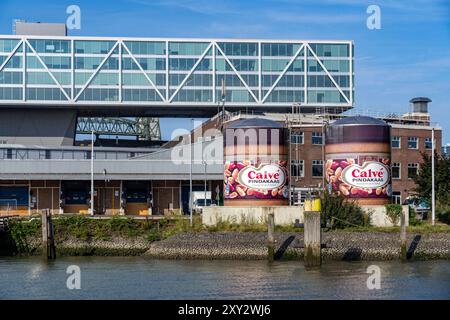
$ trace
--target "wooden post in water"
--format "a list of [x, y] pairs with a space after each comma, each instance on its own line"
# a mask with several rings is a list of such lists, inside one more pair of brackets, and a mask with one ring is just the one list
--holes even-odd
[[54, 229], [50, 211], [51, 210], [47, 209], [42, 211], [42, 252], [43, 256], [47, 259], [56, 259], [56, 250], [54, 240]]
[[406, 222], [406, 213], [402, 210], [400, 217], [400, 247], [401, 245], [400, 252], [400, 257], [402, 261], [406, 261], [407, 259], [407, 241]]
[[304, 211], [304, 259], [305, 267], [317, 267], [321, 265], [321, 232], [320, 215], [320, 211]]
[[46, 210], [42, 210], [41, 213], [42, 221], [42, 254], [44, 258], [48, 259], [48, 216]]
[[270, 262], [274, 261], [275, 248], [274, 229], [274, 214], [272, 210], [268, 212], [268, 218], [267, 222], [268, 226], [268, 238], [267, 242], [268, 250], [268, 259]]

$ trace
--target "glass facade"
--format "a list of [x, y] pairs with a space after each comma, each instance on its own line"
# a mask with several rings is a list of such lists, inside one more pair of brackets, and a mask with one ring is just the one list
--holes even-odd
[[[322, 43], [295, 41], [222, 40], [216, 41], [212, 40], [130, 39], [51, 37], [47, 39], [22, 38], [13, 36], [0, 36], [0, 103], [12, 101], [48, 101], [72, 104], [87, 102], [117, 104], [126, 103], [150, 103], [162, 105], [190, 104], [215, 105], [224, 98], [229, 105], [273, 105], [290, 106], [294, 103], [314, 106], [323, 105], [350, 108], [353, 104], [353, 44], [349, 41], [341, 41]], [[227, 90], [223, 98], [222, 93], [223, 84]]]

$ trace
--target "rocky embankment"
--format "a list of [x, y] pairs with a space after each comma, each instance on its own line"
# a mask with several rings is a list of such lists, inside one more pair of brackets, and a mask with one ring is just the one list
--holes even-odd
[[[110, 239], [100, 240], [102, 239], [79, 239], [68, 237], [70, 238], [55, 242], [57, 255], [72, 256], [88, 255], [103, 256], [132, 256], [141, 255], [149, 249], [150, 243], [145, 238], [139, 237], [114, 237]], [[41, 239], [29, 237], [21, 251], [30, 254], [40, 254], [42, 249], [41, 245], [42, 245]]]
[[[190, 232], [188, 233], [180, 233], [161, 241], [152, 243], [145, 255], [156, 258], [175, 259], [238, 259], [245, 260], [267, 259], [266, 232]], [[324, 260], [390, 260], [399, 258], [400, 250], [399, 237], [398, 233], [368, 232], [340, 232], [324, 232], [322, 238], [323, 248], [322, 252]], [[438, 259], [450, 259], [450, 233], [431, 233], [422, 235], [408, 234], [408, 258], [419, 260]], [[276, 233], [276, 250], [275, 259], [303, 259], [303, 233]]]

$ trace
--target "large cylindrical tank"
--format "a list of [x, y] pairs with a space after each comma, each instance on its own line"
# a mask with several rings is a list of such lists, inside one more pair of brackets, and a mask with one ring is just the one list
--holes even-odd
[[287, 131], [283, 125], [275, 121], [257, 118], [234, 121], [224, 129], [224, 206], [271, 206], [288, 205], [289, 196], [288, 185], [288, 173], [287, 164], [288, 158]]
[[325, 141], [325, 174], [328, 191], [338, 194], [350, 199], [354, 199], [360, 204], [385, 204], [391, 201], [392, 192], [390, 162], [391, 164], [391, 137], [389, 124], [379, 119], [361, 116], [343, 118], [327, 125]]

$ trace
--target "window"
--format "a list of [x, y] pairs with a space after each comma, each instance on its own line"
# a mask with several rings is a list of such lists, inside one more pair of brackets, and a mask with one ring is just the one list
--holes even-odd
[[392, 194], [392, 202], [395, 204], [401, 204], [401, 192], [395, 191]]
[[430, 138], [425, 138], [425, 148], [428, 149], [432, 149], [432, 139]]
[[296, 132], [291, 134], [291, 143], [294, 144], [303, 144], [304, 142], [304, 133], [302, 132]]
[[408, 149], [418, 149], [418, 138], [416, 137], [408, 137]]
[[409, 163], [408, 166], [408, 179], [413, 179], [416, 175], [417, 177], [418, 171], [418, 167], [419, 167], [418, 163]]
[[397, 136], [393, 136], [392, 138], [391, 145], [392, 148], [401, 148], [401, 137]]
[[401, 164], [399, 163], [393, 163], [391, 168], [392, 172], [392, 178], [395, 179], [400, 179], [401, 177]]
[[300, 160], [296, 159], [295, 160], [291, 160], [291, 176], [296, 177], [304, 177], [304, 160]]
[[312, 163], [312, 176], [315, 177], [322, 177], [323, 175], [323, 161], [321, 160], [313, 160]]
[[320, 132], [312, 132], [312, 144], [315, 145], [321, 145], [322, 143], [322, 133]]

